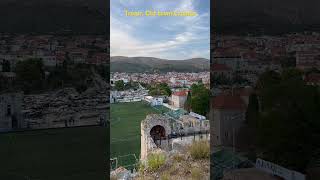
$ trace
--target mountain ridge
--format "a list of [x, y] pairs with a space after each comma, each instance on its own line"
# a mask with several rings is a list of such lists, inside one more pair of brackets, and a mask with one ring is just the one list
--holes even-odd
[[112, 56], [110, 59], [110, 66], [111, 72], [131, 72], [129, 73], [138, 72], [168, 72], [172, 71], [183, 72], [196, 72], [209, 71], [209, 66], [210, 60], [203, 58], [195, 58], [179, 60], [171, 60], [152, 57], [136, 57], [116, 56]]

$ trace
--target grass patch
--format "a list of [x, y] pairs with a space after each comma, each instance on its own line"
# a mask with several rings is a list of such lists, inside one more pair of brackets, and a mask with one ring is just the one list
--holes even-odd
[[107, 154], [109, 147], [107, 140], [108, 138], [108, 127], [79, 127], [77, 128], [66, 128], [45, 130], [41, 130], [0, 134], [0, 157], [1, 161], [0, 170], [0, 179], [20, 180], [30, 178], [30, 179], [53, 180], [71, 180], [102, 179], [106, 176], [107, 164]]
[[209, 158], [210, 154], [210, 147], [209, 142], [205, 141], [194, 141], [190, 147], [189, 151], [192, 158], [197, 160], [198, 159], [204, 159]]
[[139, 173], [143, 174], [143, 173], [146, 168], [145, 164], [144, 163], [140, 161], [137, 165], [136, 169]]
[[202, 178], [202, 174], [200, 169], [198, 168], [192, 168], [191, 171], [191, 176], [193, 180], [201, 180]]
[[149, 170], [154, 171], [158, 170], [161, 167], [165, 164], [166, 158], [165, 154], [161, 153], [153, 153], [149, 155], [147, 160], [148, 168]]

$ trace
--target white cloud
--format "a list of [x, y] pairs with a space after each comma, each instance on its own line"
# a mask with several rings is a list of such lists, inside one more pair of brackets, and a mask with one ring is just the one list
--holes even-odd
[[194, 5], [195, 1], [193, 0], [182, 0], [178, 6], [178, 7], [174, 9], [177, 11], [195, 11], [195, 9]]
[[[147, 43], [139, 37], [135, 36], [133, 32], [138, 29], [142, 22], [143, 18], [130, 19], [129, 24], [125, 23], [123, 18], [117, 14], [118, 17], [111, 15], [110, 22], [110, 34], [111, 56], [148, 56], [171, 59], [184, 59], [198, 57], [209, 57], [209, 37], [208, 18], [208, 12], [195, 17], [180, 17], [179, 20], [175, 19], [174, 23], [166, 22], [159, 22], [158, 26], [164, 29], [166, 33], [179, 30], [179, 33], [175, 33], [170, 39], [165, 39], [151, 43]], [[194, 0], [189, 0], [187, 1], [181, 1], [181, 2], [176, 9], [181, 10], [194, 10]], [[185, 49], [188, 45], [193, 44], [205, 43], [207, 39], [208, 45], [208, 50], [196, 49], [191, 52], [189, 52]], [[167, 8], [164, 4], [161, 8]], [[122, 0], [123, 3], [126, 0]]]

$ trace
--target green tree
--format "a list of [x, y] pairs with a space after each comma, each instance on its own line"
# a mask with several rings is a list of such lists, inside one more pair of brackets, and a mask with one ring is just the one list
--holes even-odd
[[16, 68], [17, 81], [22, 90], [26, 93], [31, 93], [37, 91], [42, 90], [44, 84], [45, 76], [43, 65], [42, 61], [39, 59], [35, 59], [31, 58], [33, 59], [28, 59], [17, 63]]
[[296, 59], [295, 54], [290, 54], [287, 56], [281, 57], [277, 60], [280, 62], [282, 68], [286, 68], [295, 67], [296, 65]]
[[191, 110], [192, 103], [191, 105], [192, 100], [191, 93], [188, 93], [186, 102], [185, 103], [185, 108], [189, 113]]
[[167, 85], [169, 84], [164, 83], [160, 83], [159, 88], [163, 91], [166, 96], [171, 96], [172, 92], [169, 86]]
[[207, 114], [209, 111], [210, 93], [210, 91], [202, 84], [193, 84], [191, 87], [191, 108], [193, 112], [203, 115], [207, 115]]
[[255, 94], [251, 94], [249, 98], [249, 101], [246, 113], [246, 121], [249, 126], [255, 128], [257, 127], [257, 123], [259, 112], [259, 104], [258, 99], [256, 94], [254, 93]]
[[273, 91], [269, 91], [269, 89], [275, 89], [277, 85], [280, 82], [281, 78], [279, 73], [272, 71], [267, 71], [260, 76], [256, 85], [256, 89], [259, 94], [264, 94], [264, 96], [260, 96], [259, 99], [261, 101], [260, 105], [262, 110], [264, 109], [264, 105], [268, 106], [272, 106], [272, 98], [269, 97], [275, 97], [277, 94], [277, 92]]
[[119, 80], [115, 82], [115, 89], [118, 91], [123, 91], [125, 86], [125, 85], [123, 80]]
[[125, 84], [124, 88], [125, 90], [132, 89], [136, 90], [140, 87], [139, 86], [138, 82], [130, 81], [129, 82]]
[[158, 96], [162, 95], [167, 96], [171, 96], [172, 92], [169, 86], [167, 85], [169, 84], [163, 83], [158, 83], [152, 86], [149, 86], [149, 94], [152, 96]]
[[[260, 105], [263, 107], [259, 113], [256, 119], [257, 144], [259, 151], [263, 153], [264, 158], [290, 168], [301, 171], [304, 171], [310, 162], [315, 151], [320, 151], [320, 144], [318, 143], [320, 136], [320, 124], [319, 117], [320, 97], [318, 89], [315, 87], [306, 85], [302, 78], [302, 73], [294, 69], [289, 69], [279, 74], [272, 72], [267, 72], [261, 76], [257, 88]], [[257, 107], [253, 107], [252, 109], [257, 109]]]

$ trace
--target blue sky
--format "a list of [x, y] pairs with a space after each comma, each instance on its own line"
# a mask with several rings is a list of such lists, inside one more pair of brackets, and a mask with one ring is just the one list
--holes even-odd
[[[111, 56], [127, 56], [131, 57], [140, 56], [154, 57], [177, 60], [183, 59], [196, 58], [200, 57], [209, 59], [210, 45], [210, 0], [111, 0], [111, 9], [110, 26]], [[125, 9], [132, 11], [158, 10], [163, 11], [188, 11], [192, 10], [198, 13], [198, 16], [178, 17], [169, 17], [149, 16], [139, 17], [125, 16]]]

